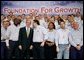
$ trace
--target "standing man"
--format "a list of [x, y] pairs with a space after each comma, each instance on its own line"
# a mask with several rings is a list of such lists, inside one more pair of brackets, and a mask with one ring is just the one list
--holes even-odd
[[22, 50], [22, 56], [23, 54], [22, 58], [25, 59], [23, 58], [30, 59], [30, 49], [32, 48], [32, 44], [33, 34], [33, 29], [29, 26], [31, 26], [31, 20], [32, 19], [28, 18], [26, 20], [26, 26], [20, 29], [19, 34], [19, 49]]
[[7, 49], [6, 47], [7, 45], [6, 44], [7, 40], [5, 39], [7, 39], [6, 35], [7, 29], [9, 25], [9, 21], [5, 19], [4, 19], [2, 23], [1, 32], [1, 59], [5, 59], [7, 56], [6, 57], [7, 53]]
[[70, 58], [73, 59], [83, 59], [83, 34], [81, 30], [79, 28], [79, 24], [76, 22], [74, 22], [72, 26], [73, 30], [71, 32], [72, 40], [70, 50]]
[[47, 38], [46, 34], [47, 36], [47, 31], [44, 27], [40, 26], [39, 21], [38, 20], [34, 20], [33, 25], [34, 25], [34, 29], [33, 42], [33, 51], [34, 59], [44, 59], [44, 43]]
[[57, 52], [58, 52], [57, 55], [57, 59], [62, 59], [63, 56], [63, 59], [69, 59], [69, 40], [68, 42], [69, 36], [69, 30], [65, 28], [65, 23], [62, 19], [62, 21], [60, 21], [60, 29], [57, 30], [56, 36], [56, 40]]
[[21, 20], [16, 18], [14, 20], [14, 24], [10, 25], [7, 30], [6, 36], [7, 36], [8, 43], [6, 44], [8, 44], [7, 47], [9, 47], [9, 52], [8, 57], [9, 59], [13, 58], [17, 58], [18, 56], [17, 57], [18, 53], [17, 55], [18, 50], [17, 52], [18, 46], [17, 47], [18, 43], [18, 39], [20, 26], [19, 25]]

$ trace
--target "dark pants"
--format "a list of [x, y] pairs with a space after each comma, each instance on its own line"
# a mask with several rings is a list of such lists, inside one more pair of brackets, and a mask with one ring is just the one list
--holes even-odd
[[10, 39], [9, 44], [9, 48], [10, 46], [9, 50], [8, 59], [10, 59], [14, 58], [18, 59], [19, 57], [18, 45], [18, 41], [11, 41]]
[[42, 44], [40, 43], [35, 42], [34, 44], [33, 42], [33, 55], [34, 59], [44, 59], [44, 47], [39, 46]]
[[71, 46], [70, 49], [70, 59], [83, 59], [83, 47], [81, 47], [81, 50], [77, 50], [75, 47]]
[[5, 42], [1, 42], [1, 59], [7, 58], [6, 57], [6, 43]]
[[55, 45], [51, 46], [48, 46], [46, 43], [45, 45], [45, 58], [48, 59], [52, 59], [56, 57], [56, 46]]
[[23, 51], [19, 54], [23, 53], [22, 54], [21, 56], [23, 56], [20, 58], [25, 59], [30, 59], [30, 50], [28, 46], [25, 50], [21, 50]]

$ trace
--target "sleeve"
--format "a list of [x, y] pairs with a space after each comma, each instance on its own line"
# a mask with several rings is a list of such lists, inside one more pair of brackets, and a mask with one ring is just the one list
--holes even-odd
[[10, 39], [11, 30], [10, 29], [12, 28], [8, 27], [7, 29], [6, 36], [7, 38], [5, 42], [6, 42], [6, 46], [9, 46], [9, 39], [10, 41], [9, 37]]
[[3, 38], [3, 28], [1, 26], [1, 41]]
[[11, 30], [10, 25], [7, 29], [6, 35], [7, 39], [8, 40], [9, 40], [11, 32]]
[[31, 41], [31, 45], [33, 45], [33, 34], [34, 32], [32, 28], [32, 34]]
[[59, 35], [57, 31], [56, 30], [55, 39], [55, 43], [57, 47], [58, 45]]
[[22, 35], [22, 31], [21, 30], [23, 29], [20, 28], [19, 32], [18, 43], [20, 45], [21, 45], [22, 39], [21, 40]]
[[73, 40], [72, 35], [69, 31], [69, 41], [72, 46], [76, 47], [76, 45]]
[[9, 40], [6, 40], [6, 46], [9, 46]]
[[44, 40], [47, 40], [48, 38], [47, 32], [48, 33], [47, 29], [43, 28], [42, 27], [42, 31], [44, 36]]
[[80, 46], [83, 46], [83, 33], [81, 33], [82, 35], [81, 34], [81, 39]]

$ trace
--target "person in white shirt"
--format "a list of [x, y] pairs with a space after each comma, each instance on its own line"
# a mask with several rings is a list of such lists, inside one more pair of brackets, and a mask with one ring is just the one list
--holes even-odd
[[14, 24], [9, 26], [7, 29], [7, 33], [6, 34], [8, 42], [7, 45], [9, 48], [9, 52], [8, 56], [10, 57], [8, 57], [9, 59], [13, 58], [13, 56], [14, 54], [16, 59], [16, 57], [19, 57], [15, 55], [18, 55], [17, 52], [19, 51], [16, 51], [18, 47], [17, 44], [18, 46], [18, 39], [20, 26], [19, 25], [21, 21], [20, 19], [15, 18], [14, 20]]
[[7, 39], [6, 41], [7, 38], [6, 35], [7, 29], [10, 24], [11, 23], [7, 20], [3, 20], [2, 24], [3, 26], [1, 28], [1, 59], [3, 59], [7, 58], [7, 46], [6, 48], [7, 44], [6, 46]]
[[47, 38], [47, 31], [44, 27], [40, 26], [40, 24], [38, 20], [34, 20], [33, 23], [34, 28], [33, 41], [33, 53], [34, 57], [33, 55], [34, 59], [44, 59], [44, 45], [45, 41]]
[[55, 22], [54, 22], [56, 30], [60, 28], [60, 26], [58, 22], [58, 20], [59, 16], [55, 16]]
[[40, 20], [38, 20], [41, 26], [45, 28], [46, 28], [46, 23], [42, 14], [40, 14], [38, 15], [39, 19]]
[[55, 40], [57, 48], [56, 51], [58, 52], [57, 55], [57, 59], [62, 59], [63, 56], [63, 59], [69, 59], [69, 31], [66, 27], [65, 29], [65, 23], [66, 22], [62, 21], [60, 23], [60, 30], [59, 28], [56, 32], [56, 39]]
[[21, 28], [26, 26], [26, 18], [25, 14], [22, 14], [22, 17], [20, 25]]
[[79, 28], [79, 24], [76, 22], [74, 22], [72, 26], [73, 30], [71, 32], [72, 40], [70, 50], [70, 59], [83, 59], [83, 34], [81, 30]]
[[80, 12], [77, 12], [75, 17], [74, 20], [80, 24], [81, 24], [81, 16]]
[[55, 36], [56, 32], [54, 23], [52, 22], [50, 22], [48, 26], [48, 31], [47, 36], [48, 38], [45, 43], [45, 58], [47, 59], [51, 59], [55, 58], [56, 52], [55, 48], [56, 50], [55, 42]]

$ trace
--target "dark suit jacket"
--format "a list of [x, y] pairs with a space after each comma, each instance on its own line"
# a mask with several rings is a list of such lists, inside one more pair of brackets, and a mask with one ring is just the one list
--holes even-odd
[[29, 38], [28, 36], [27, 38], [26, 27], [22, 27], [24, 28], [20, 28], [19, 35], [19, 41], [18, 39], [19, 45], [21, 45], [23, 50], [24, 50], [30, 47], [31, 44], [32, 46], [33, 41], [32, 43], [33, 39], [33, 30], [34, 29], [30, 28]]

